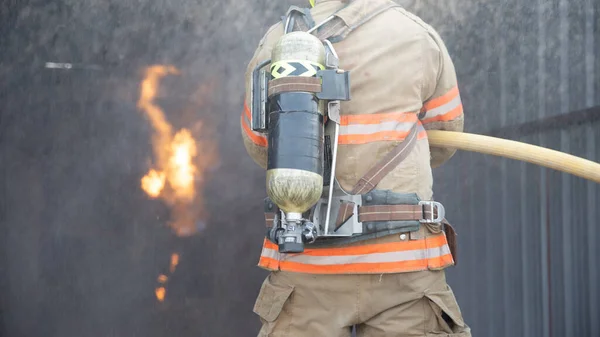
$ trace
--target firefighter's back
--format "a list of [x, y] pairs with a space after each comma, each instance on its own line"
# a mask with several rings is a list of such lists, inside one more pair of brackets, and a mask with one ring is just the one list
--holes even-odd
[[[392, 231], [406, 217], [393, 209], [402, 205], [388, 205], [400, 199], [402, 194], [416, 193], [421, 200], [432, 200], [432, 165], [439, 165], [450, 158], [454, 152], [430, 150], [425, 129], [432, 128], [462, 131], [462, 109], [453, 66], [443, 43], [434, 30], [418, 18], [399, 7], [387, 8], [365, 22], [360, 22], [360, 16], [373, 10], [372, 6], [393, 5], [391, 0], [357, 0], [350, 3], [352, 10], [345, 13], [362, 24], [342, 39], [331, 39], [340, 61], [340, 68], [350, 72], [351, 100], [342, 102], [338, 156], [336, 178], [344, 190], [353, 191], [358, 183], [373, 167], [377, 168], [385, 157], [399, 148], [413, 126], [417, 125], [417, 142], [408, 155], [372, 188], [382, 192], [383, 197], [363, 198], [375, 204], [372, 238], [347, 244], [316, 248], [310, 247], [300, 255], [279, 253], [277, 244], [265, 238], [259, 266], [271, 272], [263, 283], [253, 311], [261, 318], [262, 326], [259, 336], [329, 336], [350, 337], [350, 326], [357, 325], [357, 336], [447, 336], [470, 337], [470, 329], [464, 321], [453, 293], [446, 283], [444, 269], [455, 263], [443, 226], [439, 223], [425, 224], [401, 233]], [[248, 152], [259, 165], [266, 169], [268, 145], [264, 134], [250, 130], [250, 92], [246, 91], [246, 108], [241, 118], [243, 139]], [[277, 23], [266, 32], [247, 68], [246, 79], [248, 89], [252, 70], [260, 63], [271, 58], [272, 49], [284, 32], [283, 23]], [[347, 5], [347, 1], [333, 1], [321, 0], [311, 10], [311, 16], [317, 25]], [[338, 30], [340, 26], [328, 25], [317, 31], [316, 35]], [[390, 216], [378, 217], [382, 211]], [[367, 223], [367, 214], [363, 213], [362, 218]], [[363, 223], [367, 232], [370, 225]]]

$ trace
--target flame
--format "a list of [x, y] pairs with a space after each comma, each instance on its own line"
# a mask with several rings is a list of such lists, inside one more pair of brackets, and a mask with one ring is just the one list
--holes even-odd
[[[170, 277], [164, 274], [160, 274], [157, 279], [157, 280], [161, 285], [155, 289], [155, 293], [156, 297], [159, 302], [164, 302], [166, 295], [166, 287], [165, 285]], [[179, 263], [180, 256], [176, 253], [172, 253], [170, 261], [169, 273], [172, 274], [175, 272], [176, 268]]]
[[179, 255], [175, 253], [174, 252], [171, 256], [171, 260], [170, 271], [172, 273], [174, 272], [179, 262]]
[[[179, 70], [172, 66], [155, 65], [147, 68], [140, 86], [140, 95], [136, 106], [145, 113], [153, 129], [152, 144], [155, 163], [145, 176], [141, 178], [141, 189], [152, 198], [159, 198], [166, 202], [172, 209], [173, 219], [169, 224], [178, 236], [189, 236], [198, 231], [198, 225], [203, 223], [199, 217], [203, 216], [202, 197], [197, 191], [204, 182], [204, 173], [215, 162], [214, 147], [212, 142], [201, 143], [195, 139], [191, 130], [186, 128], [175, 131], [172, 125], [168, 122], [162, 109], [154, 102], [159, 92], [159, 85], [162, 78], [169, 75], [180, 75]], [[201, 132], [199, 127], [202, 123], [198, 120], [193, 127], [195, 133]], [[206, 91], [211, 87], [203, 83], [202, 92]]]
[[164, 287], [159, 287], [155, 289], [155, 291], [156, 297], [159, 302], [163, 302], [165, 298], [166, 290]]
[[168, 278], [166, 275], [162, 274], [158, 276], [158, 282], [163, 284], [167, 282]]
[[[168, 121], [161, 107], [156, 104], [155, 100], [159, 92], [159, 85], [162, 78], [169, 75], [180, 75], [179, 70], [172, 66], [155, 65], [147, 68], [140, 86], [140, 94], [137, 106], [147, 117], [153, 129], [152, 144], [154, 159], [154, 166], [141, 179], [141, 189], [152, 198], [159, 198], [164, 201], [172, 208], [173, 220], [169, 224], [178, 236], [193, 235], [199, 228], [204, 226], [204, 222], [201, 216], [205, 216], [202, 201], [202, 195], [196, 191], [201, 188], [205, 180], [204, 173], [216, 164], [217, 159], [215, 142], [205, 140], [200, 142], [192, 135], [201, 133], [206, 136], [202, 121], [197, 121], [189, 128], [182, 128], [176, 131]], [[166, 299], [166, 285], [179, 263], [180, 255], [172, 252], [169, 267], [169, 274], [160, 274], [157, 279], [159, 283], [155, 289], [155, 296], [160, 303]], [[209, 81], [202, 84], [193, 96], [194, 110], [203, 103], [203, 99], [210, 95], [214, 87], [215, 81]]]
[[154, 198], [158, 197], [163, 189], [165, 184], [166, 176], [163, 172], [159, 172], [153, 169], [152, 169], [141, 179], [142, 188], [147, 194]]
[[195, 142], [189, 130], [183, 129], [176, 134], [171, 145], [171, 157], [169, 158], [168, 175], [168, 179], [170, 186], [174, 189], [176, 198], [188, 201], [192, 201], [195, 195], [194, 184], [194, 176], [197, 171], [191, 160], [197, 155]]

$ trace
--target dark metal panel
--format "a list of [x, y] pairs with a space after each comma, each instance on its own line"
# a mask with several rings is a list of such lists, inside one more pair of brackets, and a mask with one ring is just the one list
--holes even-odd
[[[587, 183], [584, 179], [577, 177], [572, 177], [572, 189], [570, 192], [570, 205], [572, 209], [571, 216], [569, 223], [573, 237], [571, 245], [572, 260], [564, 263], [572, 265], [572, 279], [574, 328], [573, 333], [576, 336], [590, 336], [590, 317], [587, 313], [590, 298], [587, 294], [589, 290], [593, 285], [589, 284], [589, 276], [590, 268], [588, 252], [587, 229], [592, 223], [588, 222], [587, 188], [586, 187]], [[587, 149], [586, 126], [579, 126], [574, 128], [570, 134], [569, 140], [571, 151], [569, 152], [577, 156], [586, 157]]]
[[[486, 156], [484, 160], [486, 181], [484, 199], [484, 213], [482, 217], [485, 228], [485, 248], [486, 254], [485, 273], [486, 295], [485, 308], [487, 323], [481, 331], [485, 336], [504, 336], [504, 327], [505, 313], [503, 306], [504, 290], [502, 286], [502, 244], [501, 240], [502, 226], [502, 215], [498, 209], [498, 197], [502, 187], [500, 176], [499, 158]], [[486, 71], [490, 75], [487, 79], [486, 86], [482, 88], [483, 98], [487, 104], [489, 111], [486, 115], [485, 130], [500, 123], [500, 98], [499, 55], [497, 45], [488, 43], [484, 47], [484, 56], [488, 62]], [[497, 29], [490, 29], [483, 32], [486, 37], [486, 41], [491, 41], [498, 38], [494, 33]], [[498, 15], [493, 15], [488, 22], [493, 23], [492, 27], [497, 27], [499, 19]]]
[[[522, 229], [523, 263], [521, 272], [523, 277], [523, 307], [524, 313], [523, 317], [524, 331], [522, 336], [533, 336], [537, 335], [544, 330], [543, 307], [543, 286], [545, 278], [544, 269], [545, 263], [542, 252], [542, 232], [540, 229], [540, 210], [545, 198], [541, 198], [538, 187], [544, 183], [540, 178], [539, 169], [531, 164], [522, 163], [524, 173], [521, 182], [521, 197], [520, 201], [525, 212], [523, 212], [520, 224]], [[521, 140], [531, 144], [537, 137], [529, 136]]]
[[[600, 201], [600, 187], [598, 183], [587, 182], [587, 203], [588, 207], [587, 218], [588, 228], [587, 232], [589, 265], [590, 266], [589, 281], [590, 288], [589, 293], [589, 307], [588, 307], [591, 326], [590, 328], [591, 336], [600, 336], [600, 320], [596, 318], [600, 317], [600, 285], [598, 281], [600, 278], [600, 257], [600, 231], [597, 226], [600, 215], [598, 208]], [[600, 163], [600, 147], [598, 144], [600, 141], [600, 122], [587, 127], [586, 133], [587, 137], [587, 153], [588, 157]]]
[[568, 109], [561, 112], [581, 110], [591, 106], [587, 101], [587, 93], [588, 80], [594, 73], [586, 73], [588, 55], [585, 52], [589, 48], [586, 42], [588, 38], [586, 30], [587, 23], [585, 9], [585, 1], [569, 1], [564, 20], [568, 23], [568, 31], [565, 38], [568, 42], [567, 55], [567, 62], [566, 66], [570, 74], [567, 79], [568, 93], [570, 100]]
[[[564, 329], [565, 312], [563, 293], [563, 280], [562, 276], [563, 268], [562, 260], [563, 244], [563, 234], [561, 208], [561, 195], [562, 191], [561, 180], [561, 174], [553, 170], [547, 170], [546, 192], [547, 204], [547, 224], [548, 238], [547, 242], [548, 258], [549, 290], [549, 298], [548, 302], [550, 315], [550, 336], [565, 336]], [[546, 138], [546, 146], [555, 149], [560, 149], [560, 131], [553, 131], [543, 136]]]
[[597, 56], [600, 55], [600, 1], [592, 0], [584, 0], [586, 4], [585, 9], [586, 15], [585, 19], [586, 23], [586, 51], [587, 55], [586, 60], [586, 73], [590, 74], [586, 87], [586, 98], [591, 105], [600, 105], [600, 57]]
[[[455, 174], [463, 160], [470, 161], [466, 169], [473, 172], [467, 194], [474, 203], [481, 203], [482, 207], [473, 207], [457, 218], [462, 233], [460, 242], [462, 266], [448, 273], [457, 293], [469, 295], [460, 304], [475, 334], [490, 336], [595, 336], [600, 334], [599, 315], [598, 230], [592, 223], [597, 222], [598, 185], [579, 178], [527, 164], [475, 154], [460, 157], [443, 169], [448, 180], [460, 176]], [[464, 10], [474, 17], [460, 18], [457, 30], [442, 28], [443, 35], [457, 66], [465, 108], [467, 131], [477, 132], [530, 122], [586, 109], [598, 104], [596, 89], [600, 82], [598, 36], [600, 3], [589, 0], [570, 1], [560, 0], [530, 2], [519, 0], [505, 0], [491, 3], [468, 2], [476, 9]], [[576, 123], [530, 132], [528, 136], [507, 135], [529, 143], [545, 146], [597, 160], [600, 123], [592, 118], [592, 126], [580, 126]], [[445, 20], [421, 14], [436, 27], [445, 27]], [[436, 190], [438, 194], [452, 193], [450, 184]], [[461, 20], [469, 22], [471, 28], [465, 30]]]
[[[502, 277], [499, 281], [503, 291], [501, 309], [504, 314], [503, 332], [498, 332], [500, 336], [515, 336], [523, 334], [523, 308], [520, 304], [523, 296], [523, 288], [520, 275], [522, 262], [521, 239], [520, 231], [522, 226], [519, 221], [522, 210], [521, 199], [517, 197], [521, 191], [520, 185], [513, 183], [520, 180], [519, 163], [502, 158], [499, 162], [500, 176], [500, 190], [494, 192], [498, 208], [488, 217], [498, 217], [500, 221], [494, 228], [494, 232], [501, 234], [498, 238], [500, 242], [498, 253], [502, 259], [502, 268], [497, 268]], [[500, 37], [499, 46], [500, 50], [500, 118], [502, 126], [515, 124], [519, 122], [519, 115], [523, 115], [521, 108], [520, 97], [524, 95], [519, 89], [519, 72], [523, 62], [519, 53], [515, 52], [520, 49], [518, 36], [522, 26], [520, 4], [516, 1], [505, 1], [502, 8], [505, 13], [501, 18], [497, 31], [507, 32]]]

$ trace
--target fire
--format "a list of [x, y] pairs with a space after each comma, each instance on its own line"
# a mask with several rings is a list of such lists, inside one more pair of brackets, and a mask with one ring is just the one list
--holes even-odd
[[[202, 202], [202, 195], [198, 192], [205, 180], [204, 173], [216, 164], [217, 158], [214, 142], [205, 140], [201, 142], [194, 138], [194, 134], [202, 133], [207, 138], [202, 122], [197, 120], [191, 128], [182, 128], [176, 131], [168, 121], [163, 110], [154, 102], [159, 92], [159, 85], [162, 78], [169, 75], [180, 75], [179, 70], [172, 66], [154, 65], [146, 69], [145, 76], [140, 85], [140, 94], [137, 106], [147, 117], [153, 129], [152, 144], [154, 159], [153, 167], [140, 179], [141, 188], [150, 198], [159, 198], [171, 207], [173, 219], [169, 224], [178, 236], [193, 235], [204, 222], [201, 217], [205, 215]], [[160, 274], [157, 279], [158, 284], [155, 290], [155, 296], [160, 303], [165, 301], [168, 284], [180, 261], [180, 255], [172, 252], [171, 256], [168, 274]], [[202, 99], [211, 94], [215, 81], [209, 81], [202, 84], [192, 101], [196, 110], [198, 104], [202, 105]]]
[[[150, 198], [160, 198], [171, 208], [173, 219], [169, 224], [178, 236], [186, 236], [194, 234], [198, 229], [199, 224], [204, 224], [204, 214], [202, 194], [198, 192], [205, 180], [204, 173], [216, 164], [217, 157], [214, 142], [205, 140], [200, 141], [193, 135], [201, 134], [208, 138], [202, 122], [197, 120], [190, 128], [183, 128], [176, 130], [168, 121], [163, 110], [155, 101], [158, 94], [161, 79], [169, 75], [180, 75], [179, 70], [172, 66], [154, 65], [146, 69], [144, 78], [140, 85], [140, 95], [136, 106], [144, 112], [153, 129], [152, 144], [154, 158], [153, 167], [140, 179], [141, 188]], [[180, 261], [180, 255], [172, 252], [169, 267], [169, 273], [160, 274], [157, 279], [158, 284], [155, 289], [156, 299], [160, 302], [164, 302], [167, 294], [167, 286]], [[215, 82], [209, 80], [201, 85], [193, 100], [195, 110], [203, 103], [202, 99], [211, 94]]]
[[173, 273], [179, 262], [179, 255], [175, 253], [174, 252], [171, 256], [171, 259], [170, 272]]
[[[155, 293], [156, 297], [159, 302], [164, 302], [166, 295], [167, 290], [166, 285], [170, 277], [164, 274], [160, 274], [156, 280], [161, 284], [155, 289]], [[180, 256], [176, 253], [172, 253], [171, 255], [169, 271], [171, 275], [175, 272], [176, 268], [179, 263]]]
[[147, 194], [154, 198], [158, 197], [163, 189], [165, 184], [166, 175], [162, 172], [159, 172], [153, 169], [152, 169], [141, 179], [142, 188]]
[[167, 290], [163, 287], [159, 287], [155, 289], [156, 299], [157, 297], [158, 301], [163, 302], [165, 297], [166, 291]]
[[[146, 69], [145, 76], [140, 85], [140, 94], [137, 106], [147, 117], [153, 129], [152, 143], [154, 158], [154, 165], [140, 181], [142, 190], [151, 198], [159, 198], [166, 202], [172, 209], [173, 220], [169, 224], [178, 235], [183, 236], [193, 235], [198, 229], [198, 225], [203, 223], [199, 216], [203, 216], [202, 197], [198, 191], [204, 181], [203, 173], [215, 163], [214, 147], [212, 142], [199, 142], [193, 135], [191, 129], [185, 128], [174, 130], [173, 126], [169, 123], [162, 108], [154, 102], [159, 92], [159, 85], [162, 78], [169, 75], [180, 75], [179, 70], [172, 66], [154, 65]], [[199, 120], [192, 129], [198, 134], [201, 123]]]
[[176, 134], [171, 145], [171, 157], [169, 158], [168, 177], [169, 183], [175, 192], [176, 198], [188, 201], [192, 201], [195, 195], [194, 184], [194, 177], [197, 170], [192, 162], [197, 153], [195, 141], [189, 130], [183, 129]]

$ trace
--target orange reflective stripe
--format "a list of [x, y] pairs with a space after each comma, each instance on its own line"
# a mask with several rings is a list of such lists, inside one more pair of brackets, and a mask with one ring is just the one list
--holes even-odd
[[250, 121], [252, 119], [250, 110], [246, 102], [244, 100], [244, 112], [246, 116], [246, 118]]
[[274, 270], [279, 270], [279, 261], [271, 258], [263, 257], [261, 255], [259, 262], [259, 266], [267, 269]]
[[426, 112], [421, 122], [424, 124], [441, 121], [450, 121], [455, 119], [463, 114], [463, 108], [458, 88], [457, 86], [456, 86], [443, 96], [430, 100], [429, 102], [425, 103], [421, 112]]
[[431, 110], [437, 108], [446, 104], [453, 100], [455, 97], [459, 96], [459, 91], [458, 86], [455, 86], [455, 87], [451, 89], [445, 94], [439, 97], [430, 100], [424, 104], [423, 110]]
[[269, 249], [278, 250], [278, 246], [269, 240], [264, 238], [263, 247]]
[[454, 264], [454, 260], [451, 254], [446, 254], [438, 258], [433, 259], [429, 259], [429, 268], [434, 269], [438, 269], [446, 267]]
[[[318, 256], [333, 256], [356, 255], [402, 251], [421, 249], [425, 248], [425, 240], [415, 240], [413, 241], [405, 241], [388, 243], [374, 244], [359, 246], [346, 247], [328, 248], [307, 248], [301, 255]], [[447, 243], [445, 236], [438, 236], [427, 238], [427, 247], [432, 248], [441, 247]], [[264, 249], [278, 250], [278, 246], [269, 240], [265, 239], [263, 245]], [[291, 256], [299, 254], [287, 254]]]
[[[413, 241], [405, 241], [389, 243], [364, 245], [365, 246], [344, 247], [334, 248], [306, 249], [303, 255], [318, 256], [331, 256], [358, 255], [393, 252], [400, 251], [405, 251], [421, 249], [425, 248], [425, 240], [415, 240]], [[440, 247], [446, 244], [446, 238], [443, 236], [438, 236], [428, 239], [427, 244], [428, 248]], [[276, 245], [274, 249], [278, 249]]]
[[405, 139], [408, 135], [414, 123], [419, 123], [418, 128], [418, 139], [423, 139], [427, 138], [427, 134], [420, 122], [416, 113], [412, 112], [395, 112], [391, 113], [366, 114], [360, 115], [341, 115], [339, 145], [362, 144], [380, 141], [400, 141]]
[[377, 124], [385, 122], [394, 121], [400, 122], [411, 121], [416, 121], [417, 117], [415, 113], [399, 112], [392, 113], [367, 114], [361, 115], [342, 115], [340, 118], [340, 125], [359, 124]]
[[[418, 130], [418, 139], [427, 139], [427, 134], [420, 122], [416, 113], [412, 112], [395, 112], [391, 113], [387, 113], [356, 115], [345, 115], [341, 116], [340, 125], [340, 133], [338, 141], [340, 145], [361, 144], [380, 141], [402, 141], [407, 137], [414, 123], [419, 123]], [[244, 112], [246, 124], [244, 126], [246, 133], [253, 142], [260, 146], [266, 146], [267, 142], [266, 138], [261, 134], [251, 131], [250, 126], [251, 115], [247, 103], [244, 103]]]
[[281, 270], [293, 272], [328, 274], [361, 273], [388, 273], [407, 272], [427, 269], [432, 268], [437, 269], [453, 264], [452, 256], [448, 254], [437, 258], [406, 261], [380, 263], [363, 263], [340, 265], [316, 265], [285, 261], [279, 261], [269, 258], [261, 258], [259, 265], [264, 268], [275, 270]]
[[[362, 144], [379, 141], [399, 141], [404, 140], [409, 133], [409, 131], [383, 131], [370, 134], [346, 134], [344, 135], [340, 134], [338, 141], [340, 145]], [[424, 128], [419, 124], [419, 133], [417, 136], [419, 140], [427, 138], [427, 134]]]
[[371, 273], [404, 272], [428, 269], [428, 268], [437, 269], [452, 265], [454, 262], [444, 234], [413, 241], [407, 241], [349, 247], [306, 249], [302, 254], [280, 254], [277, 249], [277, 245], [265, 239], [259, 263], [260, 266], [266, 269], [313, 273]]
[[427, 119], [427, 114], [426, 116], [422, 121], [423, 124], [425, 124], [438, 121], [450, 121], [455, 119], [463, 114], [463, 106], [461, 103], [460, 105], [447, 112], [444, 114], [439, 115], [428, 118]]
[[248, 122], [244, 114], [243, 115], [242, 113], [240, 122], [246, 134], [253, 143], [258, 146], [265, 147], [266, 147], [268, 142], [266, 137], [261, 135], [260, 133], [255, 132], [249, 127]]

